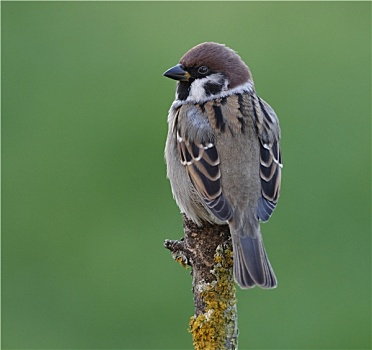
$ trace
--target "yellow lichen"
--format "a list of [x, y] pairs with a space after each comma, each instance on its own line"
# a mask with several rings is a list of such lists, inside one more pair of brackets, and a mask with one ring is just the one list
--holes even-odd
[[215, 263], [211, 272], [216, 276], [216, 283], [204, 283], [199, 288], [201, 295], [206, 306], [205, 313], [190, 318], [189, 329], [193, 336], [193, 345], [196, 350], [203, 350], [226, 349], [227, 334], [230, 340], [229, 349], [235, 348], [237, 340], [236, 317], [236, 309], [235, 286], [233, 278], [233, 254], [231, 246], [218, 246], [214, 258]]
[[178, 257], [174, 257], [175, 261], [177, 261], [183, 268], [188, 269], [188, 265], [186, 264], [184, 260], [186, 260], [181, 256], [176, 256]]

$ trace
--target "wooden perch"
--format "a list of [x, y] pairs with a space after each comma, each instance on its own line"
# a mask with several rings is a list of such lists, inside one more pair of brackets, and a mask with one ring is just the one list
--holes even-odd
[[191, 266], [195, 313], [190, 320], [189, 329], [193, 337], [193, 345], [196, 350], [229, 349], [237, 349], [238, 330], [237, 325], [237, 313], [235, 291], [235, 284], [233, 276], [233, 249], [228, 225], [217, 225], [206, 222], [200, 227], [184, 216], [184, 237], [180, 240], [166, 240], [164, 246], [171, 251], [173, 258], [184, 266]]

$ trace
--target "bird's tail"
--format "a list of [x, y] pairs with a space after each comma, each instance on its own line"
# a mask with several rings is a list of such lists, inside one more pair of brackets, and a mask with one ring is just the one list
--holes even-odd
[[234, 276], [235, 280], [241, 288], [247, 289], [257, 285], [263, 288], [275, 288], [277, 285], [277, 281], [273, 270], [267, 257], [266, 252], [264, 247], [258, 221], [254, 228], [250, 224], [249, 231], [255, 231], [253, 232], [248, 232], [247, 228], [239, 228], [236, 230], [230, 226], [231, 234], [233, 243], [234, 257]]

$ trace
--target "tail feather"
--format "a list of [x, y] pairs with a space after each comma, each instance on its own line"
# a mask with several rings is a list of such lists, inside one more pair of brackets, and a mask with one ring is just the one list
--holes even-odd
[[260, 231], [253, 238], [241, 229], [236, 232], [232, 232], [232, 236], [234, 253], [234, 278], [241, 288], [250, 288], [256, 285], [260, 286], [262, 288], [275, 288], [277, 285], [277, 281], [273, 270], [267, 257]]
[[244, 264], [241, 251], [241, 250], [236, 248], [238, 247], [234, 243], [234, 278], [236, 282], [242, 288], [250, 288], [254, 287], [256, 283], [255, 282], [251, 277], [249, 273]]

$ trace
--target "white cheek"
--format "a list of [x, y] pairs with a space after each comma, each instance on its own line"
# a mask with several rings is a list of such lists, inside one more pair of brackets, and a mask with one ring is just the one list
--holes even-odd
[[223, 75], [219, 73], [216, 73], [201, 79], [195, 79], [191, 85], [189, 95], [187, 99], [187, 101], [198, 102], [203, 102], [206, 100], [211, 98], [211, 95], [206, 96], [205, 89], [206, 91], [205, 86], [207, 83], [214, 83], [219, 85], [223, 83], [223, 86], [220, 93], [227, 90], [228, 82]]
[[204, 79], [198, 79], [193, 81], [190, 87], [189, 95], [187, 99], [188, 100], [197, 101], [201, 101], [206, 99], [205, 88], [204, 90], [204, 85], [207, 81], [207, 78], [202, 78]]
[[[178, 95], [176, 92], [176, 98], [172, 105], [172, 108], [177, 108], [181, 105], [189, 103], [202, 103], [212, 99], [220, 98], [228, 96], [234, 94], [249, 93], [254, 91], [254, 85], [252, 80], [250, 79], [245, 83], [238, 86], [232, 89], [228, 90], [228, 81], [222, 74], [216, 73], [201, 79], [197, 79], [192, 82], [188, 96], [186, 100], [180, 100]], [[206, 95], [205, 88], [205, 83], [209, 83], [224, 84], [220, 92], [216, 94], [212, 95]], [[223, 79], [221, 82], [221, 78]]]

